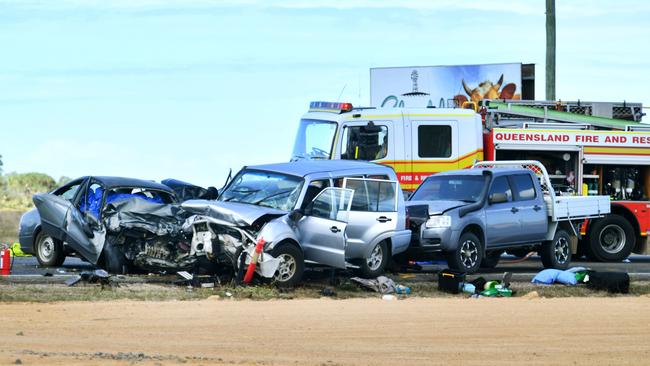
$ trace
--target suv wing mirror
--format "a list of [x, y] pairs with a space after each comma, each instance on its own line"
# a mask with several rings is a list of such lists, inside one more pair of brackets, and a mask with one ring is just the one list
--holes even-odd
[[508, 198], [506, 194], [504, 193], [494, 193], [490, 195], [489, 199], [489, 203], [492, 204], [504, 203], [508, 201]]

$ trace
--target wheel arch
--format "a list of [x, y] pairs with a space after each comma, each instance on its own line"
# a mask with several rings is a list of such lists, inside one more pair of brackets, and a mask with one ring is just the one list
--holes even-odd
[[471, 223], [467, 225], [461, 231], [461, 235], [467, 232], [468, 232], [472, 233], [478, 237], [481, 243], [483, 251], [487, 250], [486, 249], [486, 241], [485, 232], [483, 228], [479, 224], [475, 223]]

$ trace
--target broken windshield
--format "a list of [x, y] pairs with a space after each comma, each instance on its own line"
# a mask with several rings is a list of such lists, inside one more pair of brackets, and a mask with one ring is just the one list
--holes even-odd
[[301, 119], [294, 146], [291, 160], [314, 159], [330, 159], [333, 142], [337, 126], [335, 122], [321, 120]]
[[231, 184], [227, 187], [219, 198], [220, 201], [225, 201], [245, 203], [268, 207], [281, 210], [288, 211], [294, 208], [302, 187], [303, 179], [298, 177], [278, 173], [252, 170], [247, 170], [238, 174], [233, 180]]

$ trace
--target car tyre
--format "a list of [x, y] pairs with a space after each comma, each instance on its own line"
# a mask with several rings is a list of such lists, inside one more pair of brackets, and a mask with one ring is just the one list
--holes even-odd
[[62, 241], [58, 240], [47, 234], [41, 231], [36, 237], [34, 253], [40, 265], [44, 267], [54, 267], [62, 265], [66, 257]]
[[589, 244], [587, 247], [587, 253], [590, 258], [601, 262], [612, 261], [620, 261], [626, 258], [631, 254], [636, 242], [636, 237], [633, 226], [623, 217], [619, 215], [613, 214], [595, 221], [590, 231], [589, 240]]
[[375, 278], [383, 274], [384, 274], [390, 258], [387, 245], [385, 241], [381, 241], [374, 246], [369, 256], [361, 260], [359, 268], [361, 276], [365, 278]]
[[112, 274], [125, 274], [127, 271], [127, 265], [126, 258], [121, 248], [107, 240], [107, 241], [103, 249], [104, 265], [104, 269], [108, 272]]
[[541, 246], [539, 254], [541, 258], [542, 263], [545, 268], [550, 268], [564, 270], [570, 266], [572, 254], [571, 247], [571, 237], [566, 230], [557, 230], [553, 240], [551, 241], [544, 242]]
[[304, 270], [304, 257], [302, 252], [296, 245], [286, 243], [276, 246], [272, 251], [272, 256], [281, 260], [280, 264], [274, 278], [276, 285], [281, 288], [290, 288], [296, 286], [301, 281]]
[[454, 270], [471, 274], [477, 272], [483, 260], [484, 253], [481, 241], [479, 239], [476, 235], [470, 232], [466, 232], [461, 235], [456, 250], [447, 253], [447, 261], [450, 268]]
[[496, 267], [498, 264], [500, 260], [500, 258], [504, 251], [498, 250], [495, 251], [486, 252], [486, 253], [481, 263], [481, 268], [491, 269]]

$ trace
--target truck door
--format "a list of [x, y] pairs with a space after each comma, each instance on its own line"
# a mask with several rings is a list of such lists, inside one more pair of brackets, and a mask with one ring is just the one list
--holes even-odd
[[519, 211], [518, 214], [522, 230], [519, 241], [533, 241], [542, 240], [546, 237], [548, 226], [548, 220], [547, 213], [543, 199], [538, 193], [530, 175], [528, 174], [515, 174], [510, 177], [510, 182], [513, 189], [516, 207]]
[[344, 178], [342, 187], [354, 190], [354, 195], [351, 206], [347, 232], [348, 250], [348, 257], [365, 257], [364, 251], [373, 240], [384, 233], [396, 230], [398, 220], [397, 203], [397, 182], [388, 180], [355, 178]]
[[305, 216], [298, 221], [297, 226], [300, 242], [304, 251], [305, 259], [338, 268], [346, 268], [345, 254], [347, 222], [353, 195], [353, 190], [329, 187], [321, 191], [305, 209]]
[[408, 189], [415, 189], [427, 177], [436, 173], [451, 170], [458, 169], [458, 154], [459, 148], [458, 125], [458, 121], [433, 121], [411, 120], [411, 186], [405, 187]]
[[[512, 191], [507, 176], [498, 176], [493, 180], [490, 188], [488, 197], [490, 201], [486, 209], [486, 217], [487, 227], [486, 225], [487, 248], [504, 244], [509, 244], [519, 240], [518, 238], [521, 233], [521, 225], [519, 219], [519, 210], [515, 205], [513, 198]], [[505, 202], [494, 202], [493, 199], [498, 195], [505, 195]]]

